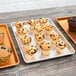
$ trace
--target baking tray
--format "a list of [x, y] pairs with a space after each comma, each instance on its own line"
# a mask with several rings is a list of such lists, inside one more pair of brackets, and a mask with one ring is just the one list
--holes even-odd
[[56, 18], [57, 23], [60, 25], [67, 34], [76, 45], [76, 32], [73, 32], [69, 31], [68, 21], [67, 23], [68, 18], [75, 17], [76, 17], [76, 16], [68, 16], [70, 17], [66, 17]]
[[[25, 50], [24, 49], [21, 43], [21, 41], [18, 36], [16, 30], [16, 28], [14, 24], [15, 24], [15, 22], [11, 23], [11, 27], [15, 36], [16, 39], [19, 47], [22, 55], [25, 63], [31, 63], [41, 61], [55, 58], [65, 56], [74, 54], [75, 52], [74, 48], [73, 48], [63, 35], [59, 30], [57, 27], [50, 18], [46, 18], [48, 19], [48, 23], [52, 24], [55, 28], [53, 29], [61, 35], [61, 39], [65, 41], [67, 44], [67, 46], [64, 50], [64, 54], [57, 55], [56, 52], [56, 50], [52, 49], [51, 48], [50, 56], [49, 56], [45, 58], [46, 57], [42, 58], [41, 55], [41, 51], [38, 51], [35, 56], [36, 56], [34, 60], [28, 61], [26, 58]], [[28, 25], [27, 23], [26, 26], [26, 28], [29, 28], [27, 27]], [[26, 23], [27, 21], [22, 21]], [[24, 24], [24, 26], [25, 26], [25, 25]], [[33, 38], [33, 37], [32, 36], [32, 38]], [[32, 44], [33, 44], [33, 43], [32, 42]]]
[[0, 30], [4, 31], [5, 35], [6, 40], [5, 38], [4, 42], [3, 46], [4, 45], [12, 49], [12, 55], [10, 57], [10, 62], [9, 63], [4, 65], [0, 65], [0, 69], [8, 67], [14, 66], [19, 64], [19, 59], [14, 45], [9, 32], [8, 28], [6, 24], [0, 24]]

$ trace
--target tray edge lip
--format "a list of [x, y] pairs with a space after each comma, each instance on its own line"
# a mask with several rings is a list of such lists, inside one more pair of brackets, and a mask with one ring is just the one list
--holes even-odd
[[72, 16], [68, 16], [56, 17], [56, 21], [58, 21], [60, 19], [68, 18], [72, 17], [76, 17], [75, 15], [70, 15]]

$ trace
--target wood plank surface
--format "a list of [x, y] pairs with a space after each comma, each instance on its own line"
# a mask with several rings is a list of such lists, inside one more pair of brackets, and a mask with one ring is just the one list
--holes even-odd
[[31, 18], [35, 18], [46, 17], [52, 18], [55, 23], [67, 39], [70, 43], [75, 49], [76, 51], [76, 46], [67, 35], [62, 29], [56, 22], [55, 20], [57, 16], [58, 17], [69, 16], [76, 15], [76, 6], [68, 6], [70, 7], [66, 7], [52, 8], [47, 9], [35, 10], [25, 11], [17, 12], [1, 13], [0, 14], [0, 24], [3, 23], [9, 24], [8, 25], [9, 29], [13, 40], [17, 50], [17, 52], [19, 56], [20, 60], [20, 64], [14, 67], [7, 68], [5, 69], [1, 69], [0, 72], [0, 76], [76, 76], [76, 54], [72, 55], [73, 56], [68, 56], [60, 58], [50, 60], [36, 63], [30, 64], [23, 63], [25, 62], [23, 60], [19, 49], [15, 38], [13, 32], [12, 34], [12, 30], [10, 26], [11, 22], [17, 21], [20, 20], [27, 20]]

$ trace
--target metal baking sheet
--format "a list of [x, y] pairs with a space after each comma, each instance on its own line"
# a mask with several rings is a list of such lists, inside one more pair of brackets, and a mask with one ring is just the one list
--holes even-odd
[[5, 35], [4, 43], [3, 46], [6, 46], [12, 49], [12, 55], [11, 55], [9, 63], [2, 65], [0, 65], [0, 69], [1, 69], [14, 66], [18, 65], [20, 61], [19, 62], [19, 57], [18, 56], [14, 45], [11, 37], [7, 26], [6, 24], [0, 24], [0, 31], [4, 31]]
[[[31, 60], [27, 60], [26, 57], [25, 50], [27, 49], [24, 49], [20, 39], [19, 38], [16, 32], [16, 28], [14, 24], [16, 22], [11, 23], [11, 27], [15, 36], [16, 39], [19, 47], [22, 55], [25, 63], [31, 63], [45, 60], [56, 58], [60, 57], [74, 54], [75, 52], [74, 48], [73, 48], [63, 35], [57, 27], [52, 20], [53, 19], [47, 18], [48, 20], [48, 24], [52, 24], [50, 25], [54, 26], [54, 30], [58, 33], [60, 34], [62, 40], [64, 40], [66, 42], [67, 46], [63, 49], [64, 53], [62, 54], [57, 55], [56, 53], [56, 49], [55, 48], [51, 48], [50, 53], [50, 55], [46, 57], [42, 57], [41, 54], [41, 52], [39, 48], [37, 52], [35, 55], [35, 59]], [[31, 44], [34, 45], [35, 45], [35, 41], [33, 35], [29, 35], [31, 34], [28, 35], [34, 39], [31, 40], [33, 40]], [[26, 29], [30, 30], [27, 23], [26, 25], [25, 23], [24, 28], [28, 28]], [[28, 21], [22, 21], [26, 23]], [[46, 39], [46, 41], [49, 41], [49, 39]]]
[[69, 31], [68, 19], [74, 17], [76, 17], [76, 16], [68, 16], [66, 17], [56, 18], [57, 23], [61, 26], [66, 33], [71, 39], [76, 45], [76, 32], [73, 32]]

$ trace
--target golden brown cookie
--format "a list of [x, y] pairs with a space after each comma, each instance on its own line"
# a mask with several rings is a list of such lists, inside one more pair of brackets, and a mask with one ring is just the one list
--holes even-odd
[[37, 48], [36, 47], [31, 45], [32, 46], [28, 46], [26, 49], [26, 56], [27, 60], [33, 60], [35, 57], [36, 51], [37, 53]]
[[18, 28], [22, 28], [24, 24], [24, 22], [20, 21], [19, 21], [15, 23], [15, 26]]
[[25, 34], [23, 35], [27, 34], [28, 30], [25, 28], [18, 28], [17, 31], [20, 35], [22, 35]]
[[30, 25], [30, 32], [33, 33], [35, 29], [36, 23], [37, 25], [37, 20], [33, 19], [30, 20], [26, 22]]
[[45, 18], [40, 18], [39, 21], [41, 24], [46, 24], [48, 20]]
[[44, 42], [40, 44], [40, 48], [43, 50], [47, 51], [51, 49], [51, 43]]
[[50, 38], [53, 40], [58, 40], [60, 37], [60, 35], [54, 31], [53, 30], [50, 34]]
[[43, 42], [45, 37], [44, 36], [42, 33], [38, 33], [34, 35], [36, 36], [35, 37], [37, 44], [39, 44]]
[[11, 49], [4, 46], [0, 46], [0, 65], [2, 65], [8, 63], [11, 55], [12, 54], [12, 50]]
[[57, 41], [56, 42], [56, 52], [59, 54], [63, 53], [63, 49], [66, 47], [66, 43], [60, 39]]
[[45, 28], [45, 34], [47, 35], [51, 34], [50, 33], [54, 28], [54, 26], [48, 25], [46, 25]]
[[44, 42], [40, 44], [40, 48], [42, 49], [42, 54], [45, 55], [49, 55], [50, 54], [51, 44], [51, 43]]
[[28, 46], [26, 49], [26, 52], [30, 55], [32, 55], [36, 53], [37, 52], [37, 48], [36, 47], [31, 45], [32, 46]]
[[30, 45], [31, 43], [31, 39], [32, 41], [31, 37], [29, 37], [25, 35], [26, 36], [22, 36], [21, 39], [22, 43], [25, 45]]
[[37, 20], [33, 19], [30, 20], [26, 22], [28, 23], [28, 24], [32, 26], [35, 26], [37, 24]]
[[62, 49], [66, 47], [66, 43], [60, 39], [56, 41], [56, 46]]
[[36, 34], [37, 33], [44, 31], [43, 30], [42, 26], [39, 24], [38, 23], [35, 27]]

